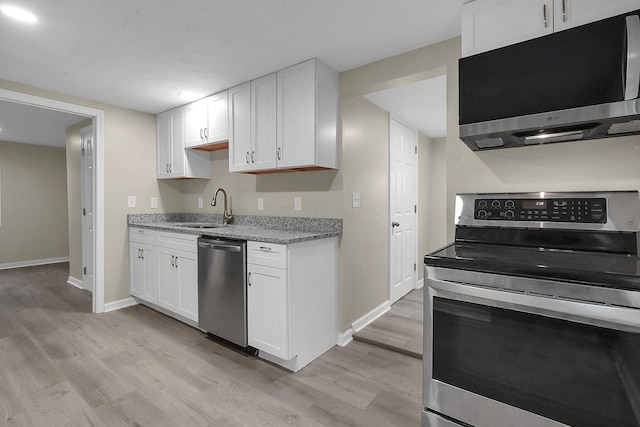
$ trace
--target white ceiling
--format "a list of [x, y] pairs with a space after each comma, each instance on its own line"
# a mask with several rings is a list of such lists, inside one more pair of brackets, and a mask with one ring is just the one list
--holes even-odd
[[187, 102], [179, 97], [179, 92], [189, 90], [205, 96], [311, 58], [316, 57], [338, 71], [344, 71], [457, 36], [460, 32], [460, 9], [465, 0], [293, 0], [110, 0], [13, 0], [11, 4], [27, 8], [40, 20], [35, 24], [20, 23], [0, 14], [0, 79], [156, 114]]
[[4, 101], [0, 101], [0, 141], [6, 141], [20, 143], [25, 143], [45, 146], [64, 147], [66, 143], [66, 128], [87, 118], [86, 117], [55, 111], [40, 108], [22, 104]]
[[446, 136], [446, 76], [437, 77], [364, 95], [370, 101], [384, 110], [392, 113], [394, 117], [427, 136], [431, 138], [441, 138]]

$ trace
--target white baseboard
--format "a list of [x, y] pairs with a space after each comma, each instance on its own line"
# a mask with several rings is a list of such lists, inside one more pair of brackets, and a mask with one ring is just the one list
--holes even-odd
[[135, 305], [139, 304], [138, 303], [133, 297], [129, 297], [124, 299], [107, 303], [104, 304], [104, 311], [107, 312], [118, 310], [124, 308]]
[[374, 321], [391, 309], [391, 304], [389, 300], [388, 300], [383, 303], [368, 313], [363, 316], [352, 323], [351, 327], [354, 332], [358, 332]]
[[50, 264], [65, 262], [69, 262], [69, 256], [65, 257], [53, 258], [46, 259], [32, 260], [1, 264], [0, 265], [0, 270], [7, 269], [25, 267]]
[[419, 289], [423, 287], [424, 285], [424, 279], [420, 279], [416, 284], [416, 285], [415, 289]]
[[345, 332], [340, 333], [338, 336], [338, 340], [337, 345], [342, 347], [346, 347], [352, 340], [353, 342], [353, 330], [352, 328], [348, 328]]
[[83, 281], [78, 279], [71, 276], [69, 276], [67, 282], [70, 285], [80, 289], [84, 289], [83, 285]]

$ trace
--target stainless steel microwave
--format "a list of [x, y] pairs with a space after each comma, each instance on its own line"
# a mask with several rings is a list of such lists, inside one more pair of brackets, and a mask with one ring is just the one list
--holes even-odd
[[638, 95], [640, 84], [640, 10], [549, 35], [460, 59], [459, 64], [459, 110], [460, 138], [473, 150], [497, 149], [549, 143], [640, 134], [640, 102]]

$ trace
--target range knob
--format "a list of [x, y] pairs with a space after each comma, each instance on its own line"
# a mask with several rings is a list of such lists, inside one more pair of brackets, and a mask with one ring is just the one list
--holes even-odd
[[477, 213], [478, 217], [481, 218], [485, 218], [487, 216], [487, 212], [484, 210], [479, 210]]
[[482, 209], [484, 209], [488, 207], [488, 204], [486, 200], [480, 200], [478, 203], [478, 207]]
[[493, 200], [491, 203], [491, 207], [494, 208], [500, 208], [501, 206], [501, 202], [498, 200]]
[[510, 210], [506, 210], [504, 214], [505, 218], [510, 219], [514, 218], [514, 211]]
[[515, 205], [514, 201], [510, 200], [507, 200], [505, 203], [505, 207], [508, 209], [512, 209], [516, 206]]

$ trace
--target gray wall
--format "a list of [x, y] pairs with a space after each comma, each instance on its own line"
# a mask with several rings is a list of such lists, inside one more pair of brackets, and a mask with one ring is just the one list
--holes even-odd
[[67, 194], [65, 149], [18, 143], [0, 141], [0, 264], [21, 263], [69, 256], [69, 248], [67, 214]]

